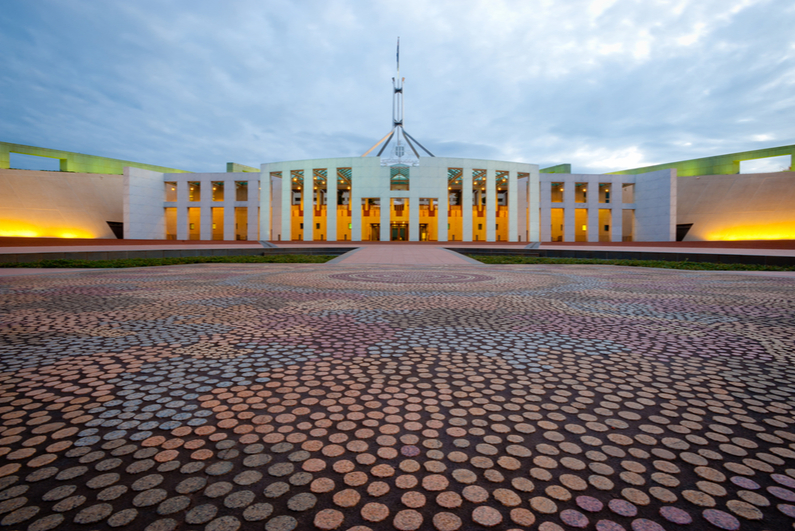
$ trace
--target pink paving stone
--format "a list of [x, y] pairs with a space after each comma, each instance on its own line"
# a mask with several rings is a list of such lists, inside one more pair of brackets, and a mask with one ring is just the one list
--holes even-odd
[[503, 519], [501, 513], [492, 507], [484, 506], [479, 506], [473, 511], [472, 516], [473, 521], [485, 527], [492, 527], [501, 523]]
[[422, 514], [412, 509], [409, 509], [400, 511], [396, 514], [393, 523], [394, 527], [401, 531], [415, 531], [421, 527], [423, 520]]

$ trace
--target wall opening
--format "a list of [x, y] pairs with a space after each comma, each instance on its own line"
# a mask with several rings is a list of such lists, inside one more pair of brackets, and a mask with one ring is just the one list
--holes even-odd
[[419, 202], [420, 226], [419, 241], [438, 241], [438, 201], [434, 198], [420, 198]]
[[575, 197], [575, 203], [587, 203], [587, 196], [588, 188], [587, 183], [575, 183], [575, 189], [574, 193]]
[[9, 165], [10, 169], [36, 170], [43, 171], [60, 171], [60, 159], [45, 157], [15, 153], [11, 152], [9, 155]]
[[378, 224], [380, 229], [381, 203], [380, 198], [362, 198], [361, 203], [361, 228], [362, 232], [361, 237], [362, 241], [380, 241], [380, 233], [375, 234], [372, 226]]
[[217, 181], [212, 183], [212, 201], [217, 202], [224, 201], [224, 182], [220, 181], [221, 182]]
[[599, 242], [611, 242], [612, 215], [612, 209], [599, 209]]
[[627, 209], [622, 211], [622, 241], [635, 241], [635, 211], [631, 209]]
[[189, 202], [199, 202], [201, 199], [201, 182], [188, 182]]
[[235, 213], [235, 239], [239, 241], [248, 239], [248, 207], [235, 207], [234, 211]]
[[165, 208], [165, 236], [166, 240], [177, 240], [177, 208], [173, 207]]
[[622, 184], [622, 203], [629, 204], [633, 204], [635, 201], [635, 187], [634, 183], [630, 183], [626, 184]]
[[167, 202], [177, 202], [177, 182], [164, 182], [165, 200]]
[[214, 207], [211, 209], [212, 219], [212, 240], [224, 240], [224, 209], [221, 207]]
[[601, 204], [607, 204], [611, 203], [611, 191], [612, 187], [610, 183], [599, 183], [598, 187], [599, 195], [599, 201], [597, 201]]
[[235, 181], [235, 201], [248, 201], [248, 181]]
[[782, 155], [784, 156], [768, 157], [768, 158], [740, 161], [740, 173], [745, 174], [762, 173], [788, 171], [792, 171], [792, 155]]
[[575, 242], [588, 242], [588, 209], [575, 209]]
[[390, 168], [390, 190], [395, 191], [408, 191], [410, 178], [409, 173], [409, 167], [405, 166], [394, 166]]
[[188, 228], [189, 240], [200, 240], [201, 236], [200, 225], [201, 227], [200, 218], [200, 208], [194, 208], [188, 208]]
[[560, 203], [564, 201], [564, 183], [551, 183], [551, 202], [556, 203]]
[[406, 198], [391, 198], [390, 221], [390, 241], [408, 241], [409, 237], [408, 233], [409, 221], [409, 200]]

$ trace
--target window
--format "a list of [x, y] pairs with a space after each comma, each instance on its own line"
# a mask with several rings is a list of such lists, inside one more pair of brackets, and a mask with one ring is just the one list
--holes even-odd
[[173, 202], [177, 201], [177, 182], [165, 182], [165, 201], [169, 202]]
[[557, 202], [555, 203], [563, 202], [564, 198], [563, 194], [564, 190], [564, 186], [563, 183], [551, 183], [551, 202]]
[[575, 202], [580, 203], [587, 203], [587, 187], [588, 189], [587, 183], [575, 183]]
[[398, 190], [398, 191], [402, 190], [409, 191], [409, 167], [405, 166], [394, 166], [390, 168], [390, 190], [394, 191]]
[[194, 202], [199, 202], [201, 199], [201, 182], [188, 182], [189, 201]]

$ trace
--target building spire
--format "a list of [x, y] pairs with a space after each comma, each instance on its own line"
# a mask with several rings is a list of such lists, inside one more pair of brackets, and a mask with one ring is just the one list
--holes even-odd
[[[393, 79], [393, 101], [392, 105], [393, 115], [392, 130], [361, 156], [366, 157], [378, 147], [383, 144], [377, 155], [380, 157], [394, 137], [395, 142], [388, 156], [382, 159], [382, 165], [417, 165], [420, 156], [414, 144], [430, 156], [435, 156], [404, 130], [403, 125], [404, 120], [403, 103], [403, 85], [405, 78], [400, 78], [399, 61], [399, 36], [397, 40], [396, 62], [397, 74]], [[416, 159], [406, 152], [405, 145], [408, 145]]]

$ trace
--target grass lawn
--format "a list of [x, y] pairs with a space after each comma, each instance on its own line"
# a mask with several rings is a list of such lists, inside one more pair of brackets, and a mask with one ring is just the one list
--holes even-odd
[[493, 255], [484, 255], [466, 254], [471, 258], [486, 264], [568, 264], [591, 265], [609, 265], [694, 270], [701, 270], [750, 271], [795, 271], [795, 267], [786, 267], [748, 264], [676, 261], [604, 259], [564, 258], [531, 257], [527, 256]]
[[25, 268], [118, 268], [192, 264], [219, 263], [325, 263], [336, 256], [320, 255], [288, 254], [275, 254], [263, 256], [218, 256], [196, 257], [166, 258], [140, 258], [109, 260], [44, 260], [35, 262], [0, 264], [0, 267]]

